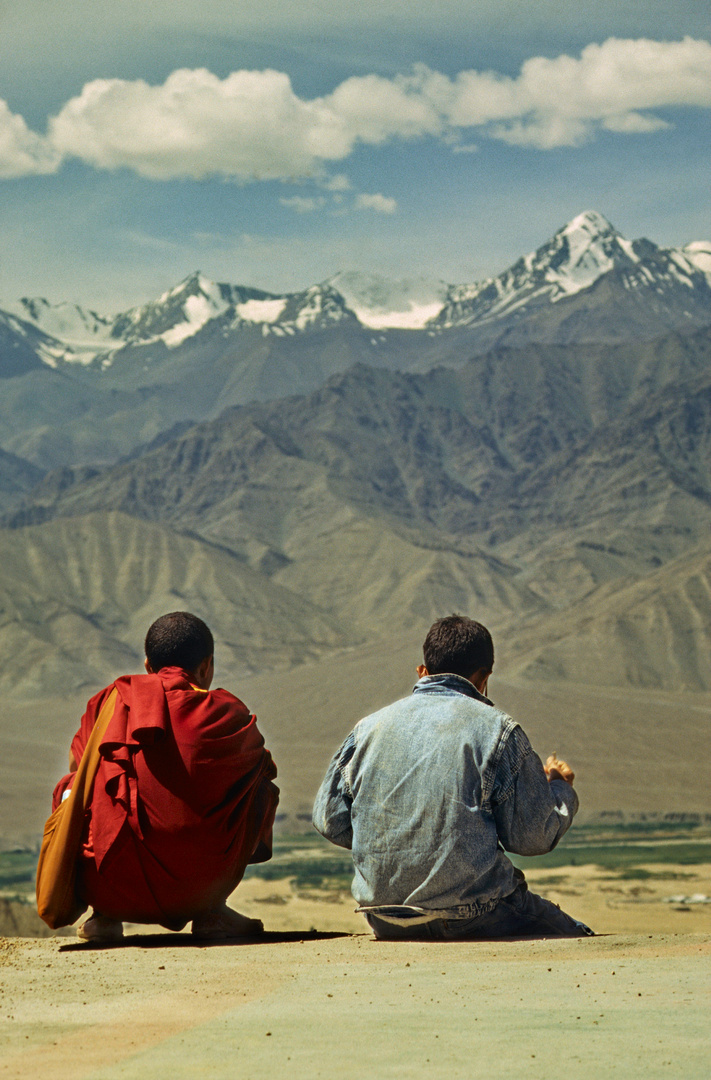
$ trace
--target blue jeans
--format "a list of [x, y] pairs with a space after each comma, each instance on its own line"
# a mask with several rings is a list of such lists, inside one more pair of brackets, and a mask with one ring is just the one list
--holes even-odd
[[397, 924], [383, 919], [371, 913], [365, 915], [378, 940], [481, 940], [512, 937], [521, 938], [574, 937], [594, 936], [594, 932], [583, 923], [572, 918], [551, 902], [528, 890], [526, 883], [522, 882], [510, 895], [499, 901], [493, 910], [473, 918], [438, 918], [428, 922], [407, 926], [407, 916], [398, 919]]

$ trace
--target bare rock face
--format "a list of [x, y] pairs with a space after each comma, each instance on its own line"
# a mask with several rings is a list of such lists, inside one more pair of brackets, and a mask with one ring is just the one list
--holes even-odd
[[[283, 668], [374, 639], [394, 622], [424, 628], [444, 610], [469, 610], [506, 633], [511, 664], [522, 672], [586, 681], [585, 655], [595, 655], [618, 685], [710, 688], [708, 621], [703, 620], [711, 494], [707, 465], [711, 427], [710, 336], [707, 330], [631, 344], [499, 348], [460, 365], [414, 376], [357, 364], [308, 395], [230, 408], [214, 419], [178, 429], [114, 467], [55, 470], [6, 518], [0, 539], [6, 573], [2, 589], [4, 648], [34, 659], [25, 672], [7, 676], [8, 693], [42, 696], [52, 686], [90, 685], [116, 668], [136, 665], [145, 622], [166, 610], [192, 606], [208, 619], [227, 646], [230, 670], [245, 672]], [[639, 614], [626, 618], [625, 603]]]

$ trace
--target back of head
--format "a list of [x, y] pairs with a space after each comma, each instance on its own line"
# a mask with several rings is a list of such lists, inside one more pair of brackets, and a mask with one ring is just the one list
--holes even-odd
[[423, 646], [424, 665], [430, 675], [452, 673], [467, 678], [479, 670], [491, 671], [494, 661], [493, 641], [487, 628], [481, 624], [462, 615], [454, 614], [436, 621], [429, 630]]
[[205, 623], [198, 617], [187, 612], [178, 611], [166, 614], [158, 619], [150, 626], [145, 639], [145, 656], [154, 673], [165, 667], [179, 667], [188, 672], [194, 672], [205, 659], [214, 654], [214, 640], [211, 632]]

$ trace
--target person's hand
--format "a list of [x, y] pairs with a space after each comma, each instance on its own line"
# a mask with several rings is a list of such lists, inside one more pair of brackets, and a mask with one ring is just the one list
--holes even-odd
[[544, 770], [548, 781], [555, 779], [561, 779], [572, 785], [575, 775], [567, 763], [559, 759], [554, 751], [547, 759], [544, 766]]

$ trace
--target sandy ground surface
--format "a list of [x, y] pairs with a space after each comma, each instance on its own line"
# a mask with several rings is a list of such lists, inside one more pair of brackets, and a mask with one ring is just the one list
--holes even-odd
[[152, 1078], [234, 1080], [343, 1078], [350, 1080], [426, 1077], [542, 1080], [558, 1073], [575, 1080], [609, 1077], [707, 1080], [709, 1073], [709, 934], [616, 935], [570, 941], [470, 943], [380, 943], [368, 937], [271, 931], [258, 943], [199, 945], [187, 934], [135, 935], [118, 948], [97, 949], [64, 940], [3, 939], [0, 949], [0, 1075], [3, 1079], [49, 1077], [53, 1080]]
[[374, 942], [347, 893], [300, 890], [290, 881], [245, 880], [230, 900], [236, 908], [263, 919], [267, 932], [260, 942], [208, 944], [155, 928], [127, 926], [125, 942], [117, 948], [95, 949], [66, 936], [48, 939], [0, 938], [0, 1078], [175, 1080], [343, 1077], [347, 1080], [435, 1077], [499, 1080], [523, 1076], [536, 1080], [562, 1072], [571, 1080], [606, 1077], [706, 1080], [711, 1073], [710, 1003], [711, 907], [697, 898], [711, 895], [711, 865], [676, 866], [645, 867], [650, 877], [633, 881], [589, 865], [530, 873], [531, 885], [595, 927], [601, 936], [582, 940], [443, 944]]

